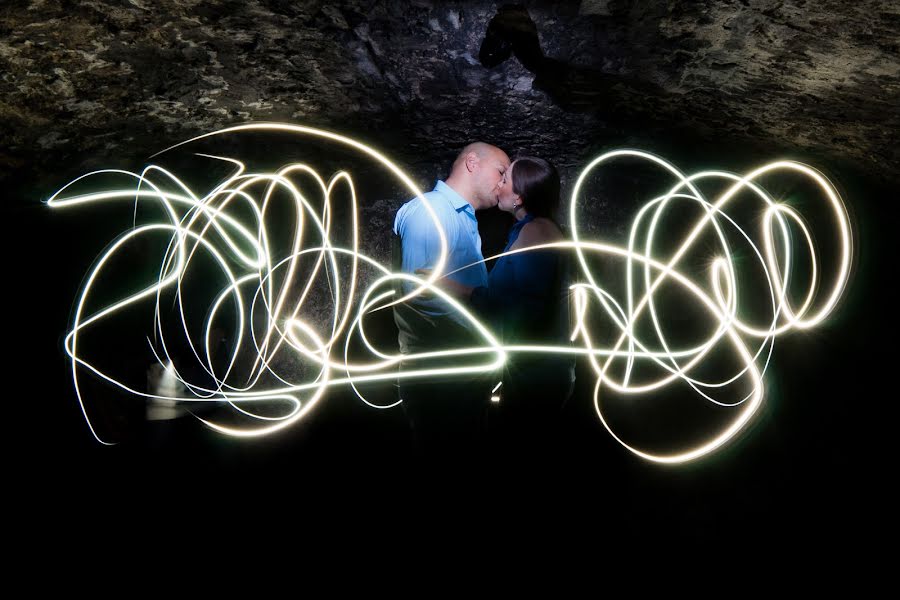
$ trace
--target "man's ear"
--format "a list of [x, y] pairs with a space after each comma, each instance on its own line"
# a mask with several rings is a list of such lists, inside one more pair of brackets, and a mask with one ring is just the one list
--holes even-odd
[[469, 172], [473, 172], [477, 167], [480, 160], [478, 156], [475, 152], [471, 152], [466, 155], [465, 162], [466, 167]]

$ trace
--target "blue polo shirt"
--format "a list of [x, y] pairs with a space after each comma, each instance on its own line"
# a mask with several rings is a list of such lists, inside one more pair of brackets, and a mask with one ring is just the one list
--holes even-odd
[[[470, 204], [443, 181], [438, 181], [434, 189], [423, 196], [435, 213], [443, 229], [447, 244], [448, 254], [444, 272], [448, 273], [463, 267], [468, 267], [448, 277], [470, 287], [487, 286], [488, 276], [481, 251], [481, 242], [474, 210]], [[440, 253], [440, 242], [435, 223], [421, 199], [416, 197], [404, 204], [397, 213], [394, 224], [394, 231], [402, 240], [402, 271], [414, 274], [416, 270], [424, 268], [433, 269], [437, 263]], [[416, 307], [432, 316], [447, 315], [464, 325], [469, 326], [463, 319], [457, 317], [447, 304], [439, 299], [433, 298], [428, 300], [416, 299]], [[412, 289], [412, 283], [403, 287], [404, 294]]]

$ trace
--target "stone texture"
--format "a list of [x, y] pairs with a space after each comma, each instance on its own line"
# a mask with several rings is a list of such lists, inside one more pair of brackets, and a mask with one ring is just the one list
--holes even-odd
[[680, 147], [710, 148], [697, 159], [720, 156], [723, 147], [740, 156], [791, 154], [816, 161], [827, 170], [832, 163], [849, 163], [872, 178], [900, 180], [900, 160], [895, 133], [900, 126], [900, 8], [889, 2], [715, 0], [707, 3], [610, 1], [524, 2], [549, 68], [537, 74], [515, 56], [490, 69], [479, 63], [479, 48], [499, 4], [493, 2], [371, 1], [334, 2], [274, 0], [203, 2], [196, 0], [4, 1], [0, 15], [0, 182], [46, 193], [89, 167], [139, 164], [157, 150], [197, 134], [246, 121], [288, 121], [332, 128], [361, 137], [396, 157], [426, 183], [442, 173], [456, 148], [476, 137], [502, 144], [506, 149], [553, 157], [569, 178], [599, 149], [635, 143], [677, 158]]

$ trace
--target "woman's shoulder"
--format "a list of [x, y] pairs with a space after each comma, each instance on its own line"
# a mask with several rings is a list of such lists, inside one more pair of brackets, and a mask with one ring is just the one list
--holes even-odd
[[563, 234], [555, 222], [548, 218], [542, 217], [537, 217], [523, 227], [519, 237], [522, 246], [531, 246], [559, 241], [563, 239]]

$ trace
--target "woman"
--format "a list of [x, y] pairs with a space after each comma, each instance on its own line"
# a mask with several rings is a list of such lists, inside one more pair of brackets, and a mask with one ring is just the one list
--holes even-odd
[[[568, 289], [565, 249], [549, 248], [509, 254], [498, 259], [490, 274], [488, 287], [468, 288], [446, 279], [441, 282], [449, 292], [469, 300], [477, 312], [487, 319], [504, 346], [540, 345], [545, 346], [567, 346], [569, 342]], [[518, 452], [526, 448], [539, 449], [550, 435], [549, 428], [572, 391], [574, 379], [574, 356], [545, 351], [537, 352], [511, 351], [503, 373], [499, 409], [503, 441]], [[513, 162], [498, 186], [498, 208], [513, 215], [517, 219], [509, 235], [504, 253], [564, 240], [564, 236], [553, 217], [560, 203], [560, 181], [557, 169], [548, 161], [533, 157], [520, 157]]]

